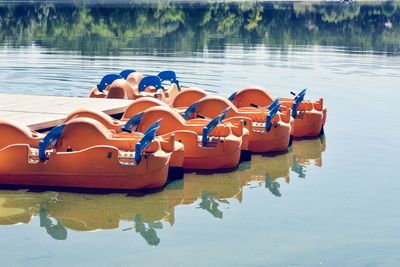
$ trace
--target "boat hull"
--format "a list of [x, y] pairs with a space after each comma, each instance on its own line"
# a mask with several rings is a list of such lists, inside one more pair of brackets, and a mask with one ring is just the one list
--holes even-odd
[[118, 149], [110, 146], [97, 146], [74, 152], [58, 152], [51, 154], [47, 160], [41, 161], [37, 160], [29, 145], [17, 144], [8, 146], [0, 151], [0, 184], [7, 185], [18, 185], [58, 187], [88, 188], [95, 189], [119, 189], [128, 190], [146, 188], [155, 188], [163, 186], [166, 182], [167, 178], [170, 155], [161, 151], [151, 154], [143, 158], [139, 164], [133, 164], [126, 162], [121, 162]]

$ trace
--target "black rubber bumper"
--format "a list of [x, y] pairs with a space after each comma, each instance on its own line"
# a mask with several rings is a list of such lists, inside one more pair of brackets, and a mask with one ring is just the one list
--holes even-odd
[[290, 135], [289, 144], [288, 143], [288, 148], [292, 146], [293, 142], [293, 135]]
[[251, 159], [251, 151], [249, 150], [241, 150], [240, 161], [241, 162], [246, 161], [250, 161]]
[[172, 180], [183, 179], [184, 177], [184, 168], [182, 167], [169, 167], [168, 174], [168, 180]]

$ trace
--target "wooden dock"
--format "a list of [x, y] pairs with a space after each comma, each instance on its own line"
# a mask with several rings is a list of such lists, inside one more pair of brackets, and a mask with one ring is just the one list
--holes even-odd
[[67, 115], [77, 108], [88, 108], [104, 112], [109, 115], [112, 115], [124, 112], [126, 108], [133, 100], [113, 99], [83, 98], [79, 97], [45, 96], [10, 94], [0, 94], [0, 119], [9, 119], [26, 125], [30, 127], [34, 130], [40, 130], [50, 128], [62, 124]]

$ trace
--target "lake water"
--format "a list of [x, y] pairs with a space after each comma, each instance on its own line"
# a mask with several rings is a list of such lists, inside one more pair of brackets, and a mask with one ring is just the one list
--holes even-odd
[[154, 74], [165, 69], [175, 69], [181, 84], [197, 86], [225, 96], [246, 85], [255, 84], [268, 88], [275, 96], [286, 96], [292, 91], [308, 87], [307, 98], [323, 97], [328, 108], [328, 118], [324, 136], [311, 140], [295, 141], [292, 150], [286, 154], [273, 157], [253, 156], [251, 163], [242, 163], [236, 172], [210, 175], [186, 174], [184, 180], [171, 182], [162, 190], [149, 194], [82, 194], [62, 192], [35, 192], [23, 190], [0, 190], [0, 241], [2, 266], [30, 265], [87, 266], [133, 265], [204, 266], [397, 266], [400, 259], [400, 182], [398, 174], [400, 122], [397, 109], [400, 97], [400, 5], [396, 2], [383, 3], [321, 4], [305, 3], [177, 4], [108, 4], [104, 2], [85, 6], [47, 3], [35, 4], [11, 4], [0, 1], [0, 93], [78, 96], [83, 98], [103, 75], [131, 67], [146, 74]]

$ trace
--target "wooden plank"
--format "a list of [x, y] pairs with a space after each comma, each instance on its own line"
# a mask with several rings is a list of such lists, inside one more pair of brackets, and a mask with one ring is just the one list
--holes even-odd
[[124, 112], [126, 108], [133, 100], [113, 99], [83, 98], [77, 97], [49, 96], [28, 95], [10, 94], [0, 94], [0, 119], [9, 119], [26, 125], [35, 130], [50, 128], [62, 123], [66, 116], [76, 109], [81, 108], [87, 108], [102, 111], [109, 115], [112, 115]]

